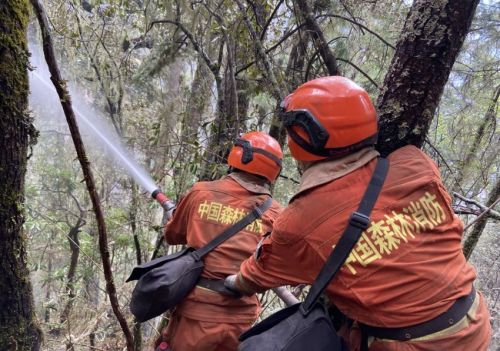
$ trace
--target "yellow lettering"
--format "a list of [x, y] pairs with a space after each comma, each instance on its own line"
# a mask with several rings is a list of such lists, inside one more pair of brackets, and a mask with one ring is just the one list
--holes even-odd
[[233, 218], [232, 223], [235, 223], [242, 219], [242, 218], [246, 216], [246, 212], [240, 209], [235, 209], [233, 214]]
[[210, 205], [208, 204], [206, 200], [204, 202], [199, 204], [198, 210], [198, 214], [199, 214], [201, 219], [205, 218], [203, 217], [207, 215], [208, 215], [209, 209], [210, 209]]
[[394, 234], [386, 224], [385, 226], [385, 222], [386, 221], [382, 220], [377, 222], [371, 222], [370, 226], [367, 230], [367, 232], [371, 233], [371, 238], [377, 246], [380, 254], [385, 254], [383, 253], [391, 254], [392, 250], [397, 249], [400, 242], [400, 239], [395, 238]]
[[207, 219], [215, 221], [219, 221], [219, 217], [222, 209], [222, 205], [221, 203], [213, 202], [210, 205], [209, 212], [207, 218]]
[[412, 200], [409, 207], [403, 209], [403, 212], [408, 213], [411, 218], [415, 224], [416, 229], [417, 233], [419, 233], [426, 230], [426, 226], [429, 229], [433, 229], [435, 225], [429, 220], [419, 201], [414, 203]]
[[437, 225], [441, 223], [446, 219], [446, 215], [443, 209], [440, 204], [436, 200], [436, 196], [426, 192], [424, 196], [419, 200], [423, 207], [427, 215], [427, 216], [434, 225]]
[[381, 254], [378, 251], [376, 247], [372, 242], [368, 236], [363, 232], [361, 237], [352, 252], [357, 261], [363, 266], [367, 266], [374, 261], [382, 258]]
[[409, 216], [401, 213], [397, 213], [394, 211], [392, 211], [392, 216], [385, 215], [387, 225], [390, 227], [395, 236], [396, 236], [408, 243], [408, 237], [414, 238], [415, 237], [413, 233], [414, 227], [410, 220]]
[[232, 224], [233, 222], [234, 215], [235, 209], [230, 206], [224, 206], [222, 209], [219, 219], [220, 223], [225, 224]]

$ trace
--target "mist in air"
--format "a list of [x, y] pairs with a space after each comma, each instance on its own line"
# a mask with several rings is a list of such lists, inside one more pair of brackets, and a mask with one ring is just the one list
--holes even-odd
[[[94, 149], [104, 152], [107, 157], [118, 164], [139, 184], [148, 192], [152, 192], [158, 188], [153, 180], [146, 170], [137, 163], [133, 157], [120, 140], [116, 132], [107, 122], [107, 117], [102, 113], [86, 102], [82, 93], [78, 86], [68, 81], [68, 86], [73, 107], [86, 149], [90, 146]], [[43, 106], [50, 106], [49, 112], [44, 116], [36, 116], [42, 120], [65, 121], [65, 117], [56, 91], [50, 78], [50, 74], [43, 56], [41, 49], [33, 45], [30, 45], [30, 51], [32, 55], [30, 59], [31, 64], [35, 69], [29, 73], [30, 87], [30, 94], [29, 99], [31, 108], [36, 105]]]

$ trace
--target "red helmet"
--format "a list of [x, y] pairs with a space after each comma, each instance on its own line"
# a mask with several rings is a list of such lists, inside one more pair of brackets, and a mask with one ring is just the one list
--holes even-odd
[[303, 161], [313, 161], [328, 158], [338, 158], [365, 147], [376, 143], [378, 130], [376, 112], [370, 98], [365, 90], [347, 78], [339, 76], [332, 76], [315, 79], [305, 83], [299, 87], [283, 101], [281, 107], [285, 110], [281, 117], [288, 134], [288, 145], [292, 155], [295, 159]]
[[274, 138], [263, 132], [257, 132], [256, 131], [246, 133], [236, 140], [233, 147], [230, 152], [228, 158], [228, 164], [233, 167], [240, 170], [265, 177], [271, 182], [274, 182], [281, 170], [281, 163], [283, 155], [280, 145]]

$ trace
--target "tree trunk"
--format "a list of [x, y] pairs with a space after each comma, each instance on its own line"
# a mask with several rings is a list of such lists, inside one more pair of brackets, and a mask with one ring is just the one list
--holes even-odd
[[53, 267], [52, 266], [52, 256], [53, 255], [49, 254], [47, 260], [48, 258], [47, 276], [46, 291], [45, 300], [46, 304], [44, 314], [44, 322], [47, 324], [51, 323], [50, 322], [50, 312], [51, 306], [48, 306], [48, 303], [50, 303], [51, 293], [50, 288], [51, 288], [52, 272]]
[[67, 280], [65, 289], [68, 299], [64, 308], [60, 316], [60, 321], [61, 325], [67, 322], [73, 306], [76, 295], [75, 288], [75, 276], [79, 258], [80, 250], [78, 234], [81, 228], [84, 223], [83, 219], [80, 217], [77, 222], [70, 230], [68, 234], [68, 240], [70, 247], [71, 253], [70, 264], [67, 275]]
[[396, 50], [377, 102], [380, 124], [378, 149], [384, 156], [408, 143], [421, 147], [425, 139], [434, 114], [450, 72], [468, 31], [479, 0], [415, 0], [408, 14], [397, 45]]
[[24, 184], [27, 161], [27, 152], [31, 137], [36, 136], [28, 112], [28, 80], [27, 71], [28, 57], [26, 37], [26, 27], [29, 19], [28, 4], [27, 0], [5, 0], [0, 3], [0, 153], [0, 304], [0, 350], [40, 350], [41, 332], [36, 324], [32, 290], [27, 264], [26, 237], [22, 227], [24, 222]]
[[217, 179], [221, 177], [223, 172], [220, 165], [224, 163], [225, 156], [229, 150], [228, 135], [226, 132], [226, 127], [228, 124], [226, 112], [226, 99], [224, 91], [223, 81], [221, 77], [215, 77], [217, 100], [217, 108], [216, 119], [211, 125], [210, 129], [208, 146], [205, 151], [205, 158], [201, 173], [199, 180], [207, 181]]
[[197, 162], [199, 138], [198, 133], [202, 122], [203, 116], [209, 104], [209, 99], [211, 95], [211, 87], [214, 81], [209, 69], [202, 59], [198, 57], [197, 65], [188, 99], [182, 120], [179, 156], [174, 169], [175, 193], [177, 199], [185, 192], [190, 185], [193, 172], [193, 161]]
[[467, 175], [469, 169], [474, 158], [477, 158], [477, 152], [481, 144], [489, 126], [494, 130], [496, 126], [495, 124], [496, 114], [496, 108], [500, 94], [500, 86], [497, 86], [494, 92], [487, 111], [483, 119], [480, 123], [475, 133], [473, 141], [464, 159], [460, 162], [455, 183], [454, 191], [461, 191], [462, 184]]
[[[136, 264], [141, 266], [142, 262], [142, 253], [138, 231], [137, 225], [138, 219], [139, 200], [139, 196], [140, 196], [138, 187], [131, 178], [131, 201], [129, 211], [129, 219], [134, 243], [136, 258]], [[134, 317], [133, 325], [134, 347], [134, 351], [142, 351], [142, 346], [143, 340], [142, 336], [141, 323]]]
[[[467, 260], [471, 255], [487, 223], [489, 216], [485, 215], [480, 218], [477, 221], [474, 225], [472, 230], [470, 234], [465, 241], [463, 250]], [[500, 196], [500, 177], [496, 183], [494, 187], [490, 193], [486, 205], [488, 207], [492, 206], [496, 202]]]

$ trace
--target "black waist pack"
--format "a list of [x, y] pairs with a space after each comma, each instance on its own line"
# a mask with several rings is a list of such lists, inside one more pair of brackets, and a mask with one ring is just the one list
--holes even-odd
[[269, 317], [240, 336], [240, 344], [237, 350], [268, 351], [276, 351], [280, 350], [293, 351], [302, 351], [306, 350], [315, 351], [342, 351], [347, 350], [341, 339], [336, 333], [332, 323], [323, 305], [319, 303], [315, 304], [311, 310], [305, 314], [301, 311], [302, 303], [299, 303], [281, 310]]
[[222, 243], [243, 229], [264, 213], [272, 203], [272, 198], [269, 198], [259, 206], [253, 209], [249, 214], [214, 238], [205, 246], [197, 250], [187, 248], [177, 253], [161, 257], [139, 266], [135, 267], [126, 282], [138, 280], [131, 297], [130, 310], [139, 322], [143, 322], [158, 316], [177, 305], [196, 285], [204, 268], [203, 257]]
[[279, 311], [241, 335], [238, 351], [344, 351], [348, 350], [342, 339], [338, 336], [326, 310], [317, 300], [344, 263], [352, 249], [357, 242], [364, 230], [368, 227], [370, 220], [369, 216], [377, 199], [386, 177], [389, 166], [389, 162], [385, 159], [379, 157], [374, 173], [357, 210], [350, 217], [348, 226], [312, 285], [310, 290], [304, 301]]

